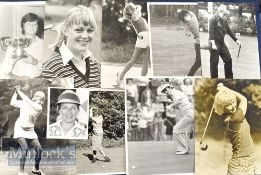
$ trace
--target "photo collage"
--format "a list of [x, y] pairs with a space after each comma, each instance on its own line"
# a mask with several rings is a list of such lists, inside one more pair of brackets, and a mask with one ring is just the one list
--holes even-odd
[[115, 175], [235, 175], [261, 175], [261, 52], [261, 0], [231, 0], [225, 1], [215, 0], [191, 1], [168, 0], [48, 0], [0, 0], [0, 74], [0, 174], [7, 175]]

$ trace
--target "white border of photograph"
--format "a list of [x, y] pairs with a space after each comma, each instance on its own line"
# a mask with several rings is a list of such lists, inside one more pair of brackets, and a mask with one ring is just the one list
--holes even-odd
[[[128, 147], [128, 135], [127, 137], [128, 131], [128, 127], [126, 127], [127, 121], [127, 100], [126, 85], [127, 83], [126, 84], [127, 79], [131, 78], [134, 79], [148, 79], [165, 78], [185, 78], [190, 78], [192, 79], [193, 87], [195, 86], [195, 80], [199, 78], [201, 79], [203, 77], [199, 76], [151, 76], [145, 77], [137, 76], [131, 77], [133, 76], [128, 76], [124, 78], [124, 82], [125, 102], [125, 139], [126, 157], [126, 174], [128, 175], [129, 173], [129, 164]], [[195, 175], [195, 173], [178, 173], [174, 175]], [[173, 175], [171, 174], [154, 174], [157, 175]], [[195, 154], [194, 155], [195, 157]], [[195, 169], [194, 170], [195, 172]]]
[[33, 5], [38, 4], [36, 5], [40, 4], [44, 4], [43, 5], [47, 2], [44, 0], [40, 0], [42, 1], [0, 1], [0, 5]]
[[[48, 87], [48, 96], [47, 113], [47, 125], [46, 138], [51, 139], [88, 139], [88, 132], [89, 114], [89, 89], [85, 88], [71, 88], [53, 87]], [[79, 107], [79, 113], [81, 112], [85, 112], [86, 114], [86, 127], [87, 125], [86, 132], [86, 136], [84, 137], [80, 137], [74, 138], [76, 137], [59, 136], [48, 136], [50, 135], [49, 131], [50, 113], [50, 95], [51, 89], [62, 89], [66, 90], [75, 89], [77, 93], [77, 90], [85, 91], [84, 94], [84, 96], [82, 96], [83, 93], [81, 91], [81, 95], [78, 94], [77, 95], [80, 99], [81, 105]], [[82, 104], [83, 97], [86, 101], [87, 99], [86, 113], [83, 108], [82, 110], [81, 104], [82, 106], [83, 102]]]
[[[80, 174], [76, 174], [79, 175], [118, 175], [118, 174], [120, 175], [127, 174], [127, 168], [126, 170], [127, 165], [127, 161], [126, 156], [127, 158], [127, 154], [126, 149], [127, 151], [126, 144], [126, 137], [127, 139], [126, 131], [126, 107], [125, 103], [126, 99], [124, 98], [124, 107], [125, 111], [124, 109], [125, 114], [124, 115], [125, 119], [125, 123], [124, 126], [125, 124], [124, 137], [125, 143], [124, 148], [125, 146], [125, 152], [123, 152], [123, 154], [125, 153], [125, 164], [126, 164], [125, 168], [126, 172], [117, 172], [101, 173], [92, 173]], [[98, 92], [96, 91], [103, 92], [120, 92], [124, 93], [124, 97], [125, 96], [125, 90], [123, 89], [117, 89], [101, 88], [91, 88], [89, 91], [89, 98], [92, 91], [93, 92]], [[90, 107], [90, 100], [88, 100], [88, 107]], [[77, 159], [76, 157], [76, 161], [77, 163]], [[124, 80], [125, 82], [125, 77]], [[88, 112], [90, 111], [89, 109]], [[77, 152], [77, 149], [76, 150]], [[77, 169], [76, 170], [77, 172]]]

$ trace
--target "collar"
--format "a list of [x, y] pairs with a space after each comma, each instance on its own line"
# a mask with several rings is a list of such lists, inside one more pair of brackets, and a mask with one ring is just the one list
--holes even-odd
[[[62, 59], [63, 63], [64, 66], [68, 64], [69, 61], [73, 59], [76, 60], [73, 53], [71, 51], [66, 45], [64, 42], [63, 42], [60, 48], [59, 49]], [[92, 54], [87, 48], [86, 50], [83, 54], [83, 60], [85, 60], [87, 58], [92, 56]]]

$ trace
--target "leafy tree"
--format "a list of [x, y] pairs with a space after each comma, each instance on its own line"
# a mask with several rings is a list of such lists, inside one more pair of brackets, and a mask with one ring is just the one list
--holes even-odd
[[120, 44], [130, 41], [134, 40], [136, 36], [135, 32], [130, 22], [126, 20], [123, 19], [123, 10], [125, 6], [126, 3], [131, 2], [142, 6], [142, 16], [147, 19], [147, 7], [146, 2], [148, 1], [138, 1], [116, 0], [103, 0], [103, 14], [102, 19], [103, 23], [102, 30], [102, 40], [104, 43], [109, 42]]
[[90, 94], [90, 107], [95, 106], [97, 106], [101, 111], [101, 115], [102, 115], [104, 119], [103, 123], [104, 133], [104, 137], [107, 138], [112, 138], [117, 140], [117, 138], [122, 138], [124, 137], [125, 129], [125, 111], [124, 113], [125, 108], [124, 101], [125, 101], [125, 97], [123, 92], [111, 91], [91, 91]]
[[[244, 95], [248, 100], [248, 107], [246, 115], [246, 118], [249, 123], [251, 127], [252, 134], [254, 138], [254, 140], [258, 141], [261, 139], [258, 133], [260, 133], [261, 123], [260, 117], [261, 115], [261, 96], [260, 94], [261, 90], [261, 86], [260, 81], [256, 80], [228, 80], [206, 79], [197, 79], [196, 82], [195, 91], [196, 97], [195, 95], [196, 128], [198, 133], [203, 133], [203, 132], [211, 110], [211, 108], [214, 102], [215, 95], [217, 92], [216, 88], [217, 84], [221, 82], [227, 87], [232, 89]], [[223, 131], [224, 125], [223, 121], [214, 113], [211, 118], [207, 132], [206, 136], [212, 137], [216, 139], [223, 139], [224, 135]]]

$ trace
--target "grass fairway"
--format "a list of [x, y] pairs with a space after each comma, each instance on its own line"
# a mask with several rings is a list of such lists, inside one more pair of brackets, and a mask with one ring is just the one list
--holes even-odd
[[91, 159], [90, 159], [92, 152], [92, 150], [90, 146], [89, 148], [85, 149], [77, 149], [76, 152], [76, 166], [77, 174], [81, 174], [100, 173], [106, 173], [121, 172], [125, 172], [126, 164], [125, 159], [125, 151], [124, 147], [107, 148], [103, 148], [106, 154], [111, 160], [111, 162], [105, 162], [103, 161], [104, 159], [102, 155], [98, 152], [97, 155], [98, 160], [94, 163], [91, 163]]
[[[75, 166], [70, 166], [62, 165], [64, 166], [52, 165], [44, 165], [40, 164], [40, 169], [47, 175], [74, 175], [76, 174], [76, 170]], [[17, 175], [19, 171], [19, 166], [9, 166], [8, 163], [8, 152], [1, 152], [0, 157], [0, 169], [1, 175]], [[25, 168], [25, 172], [29, 174], [30, 175], [34, 175], [31, 172], [33, 168], [33, 165], [26, 165]]]
[[194, 172], [194, 140], [190, 140], [189, 145], [190, 143], [190, 154], [184, 155], [175, 155], [176, 146], [174, 141], [162, 141], [156, 142], [158, 141], [140, 142], [128, 142], [128, 173], [131, 175], [157, 174], [162, 174], [185, 173], [190, 173]]
[[[226, 36], [225, 41], [230, 51], [233, 63], [233, 68], [234, 78], [239, 79], [259, 79], [260, 77], [260, 72], [259, 55], [258, 48], [257, 37], [242, 36], [240, 38], [242, 45], [239, 58], [237, 58], [238, 50], [238, 45], [228, 36]], [[210, 77], [210, 54], [208, 50], [201, 50], [202, 74], [203, 77]], [[218, 69], [219, 73], [218, 77], [220, 78], [224, 78], [224, 64], [221, 58], [220, 57], [219, 62]], [[201, 43], [207, 43], [208, 39], [208, 33], [200, 33]]]
[[[169, 30], [166, 26], [151, 26], [151, 37], [152, 53], [153, 71], [154, 75], [159, 76], [183, 76], [187, 75], [189, 71], [195, 60], [195, 56], [194, 41], [193, 37], [186, 37], [184, 30], [172, 30], [174, 29]], [[196, 72], [195, 76], [201, 76], [201, 68]]]

